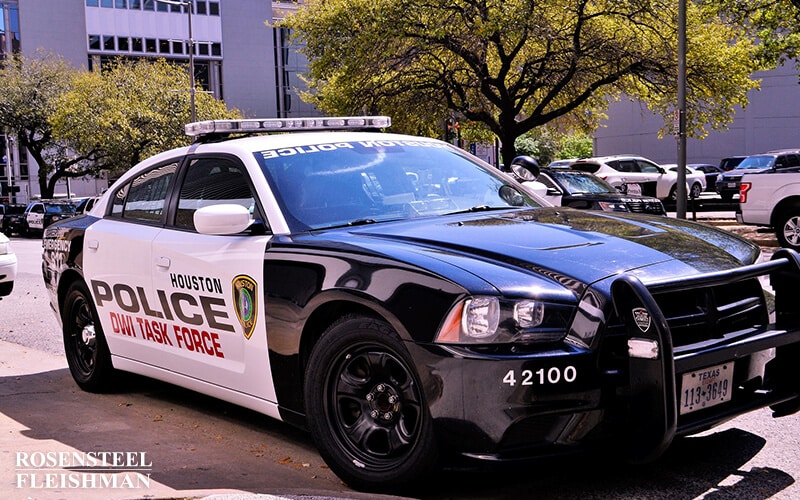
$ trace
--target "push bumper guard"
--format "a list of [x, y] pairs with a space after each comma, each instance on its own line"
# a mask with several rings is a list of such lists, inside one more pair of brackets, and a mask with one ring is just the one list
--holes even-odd
[[[612, 299], [616, 313], [626, 324], [629, 352], [628, 362], [629, 386], [626, 421], [628, 456], [634, 462], [650, 462], [664, 452], [676, 435], [702, 430], [751, 410], [771, 405], [774, 417], [790, 414], [800, 410], [800, 308], [791, 303], [791, 297], [800, 282], [800, 256], [792, 250], [782, 249], [775, 252], [771, 260], [734, 270], [650, 283], [646, 286], [636, 277], [626, 275], [615, 280], [611, 287]], [[654, 297], [659, 290], [681, 291], [703, 286], [733, 283], [768, 275], [775, 294], [775, 323], [732, 341], [708, 342], [701, 345], [674, 349], [668, 323]], [[779, 380], [780, 390], [764, 392], [764, 396], [736, 402], [732, 401], [715, 406], [713, 411], [703, 412], [706, 416], [679, 420], [678, 403], [679, 374], [723, 363], [734, 362], [759, 352], [777, 349], [796, 343], [794, 362], [785, 364], [795, 367], [789, 380]]]

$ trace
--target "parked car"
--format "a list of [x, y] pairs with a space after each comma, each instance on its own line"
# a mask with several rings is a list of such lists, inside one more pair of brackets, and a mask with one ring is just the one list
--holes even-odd
[[76, 215], [80, 215], [85, 214], [91, 211], [94, 206], [99, 198], [99, 196], [91, 196], [93, 197], [88, 197], [81, 200], [77, 203], [76, 208]]
[[4, 234], [0, 233], [0, 298], [9, 295], [13, 290], [15, 278], [16, 278], [18, 261], [8, 237]]
[[45, 228], [57, 221], [75, 216], [76, 214], [75, 206], [72, 202], [60, 200], [39, 200], [28, 204], [23, 215], [21, 233], [24, 236], [31, 236], [37, 234], [41, 234]]
[[741, 179], [744, 174], [761, 173], [772, 170], [777, 171], [792, 169], [800, 167], [800, 149], [784, 149], [782, 150], [775, 150], [760, 154], [748, 156], [734, 168], [719, 175], [715, 184], [716, 191], [724, 201], [730, 201], [739, 194]]
[[578, 160], [577, 158], [572, 158], [568, 159], [564, 159], [554, 160], [550, 162], [547, 166], [547, 168], [567, 168], [574, 162]]
[[[705, 173], [694, 169], [691, 165], [686, 165], [685, 177], [688, 188], [687, 193], [689, 198], [698, 198], [703, 191], [705, 191], [707, 184]], [[674, 172], [677, 180], [678, 168], [676, 164], [665, 164], [661, 166], [665, 168], [670, 172]], [[674, 195], [669, 201], [676, 201]]]
[[14, 234], [20, 234], [22, 230], [22, 223], [24, 216], [26, 205], [24, 204], [4, 204], [4, 213], [2, 219], [2, 233], [8, 236], [12, 236]]
[[739, 155], [741, 156], [733, 156], [720, 159], [719, 167], [722, 171], [726, 171], [731, 170], [740, 164], [747, 156]]
[[[645, 195], [661, 199], [675, 201], [677, 189], [677, 172], [668, 170], [656, 163], [644, 157], [629, 155], [614, 155], [612, 156], [596, 157], [579, 160], [571, 164], [570, 168], [592, 173], [605, 180], [615, 187], [628, 194]], [[693, 190], [697, 190], [696, 186], [687, 185], [687, 197]]]
[[[308, 430], [329, 468], [354, 489], [390, 491], [436, 479], [440, 467], [459, 457], [496, 463], [606, 447], [636, 462], [656, 460], [676, 438], [706, 430], [745, 413], [769, 407], [777, 417], [800, 410], [800, 319], [793, 311], [800, 272], [795, 251], [784, 249], [763, 263], [758, 245], [722, 229], [669, 217], [575, 209], [540, 202], [515, 179], [452, 144], [430, 138], [387, 133], [388, 117], [318, 117], [208, 121], [186, 125], [194, 144], [156, 154], [125, 172], [99, 200], [91, 215], [58, 222], [46, 228], [42, 245], [42, 277], [63, 337], [66, 361], [76, 385], [88, 391], [119, 390], [117, 371], [135, 372], [220, 398]], [[775, 302], [768, 300], [760, 281], [771, 276]]]
[[705, 186], [704, 191], [709, 192], [716, 192], [716, 186], [715, 186], [718, 175], [724, 172], [723, 168], [716, 165], [704, 163], [688, 164], [688, 167], [705, 174]]
[[544, 167], [534, 181], [523, 182], [524, 185], [555, 205], [583, 209], [619, 212], [645, 213], [655, 215], [667, 215], [662, 201], [656, 198], [640, 195], [624, 194], [605, 181], [592, 174], [565, 168], [549, 169]]

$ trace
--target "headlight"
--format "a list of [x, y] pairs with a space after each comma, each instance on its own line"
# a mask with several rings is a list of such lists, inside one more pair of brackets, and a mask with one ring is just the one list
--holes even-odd
[[568, 305], [529, 299], [521, 300], [506, 300], [491, 296], [468, 297], [456, 304], [449, 312], [436, 338], [436, 342], [454, 344], [475, 344], [529, 342], [553, 342], [562, 340], [567, 334], [569, 325], [575, 309], [574, 305]]
[[9, 242], [0, 242], [0, 255], [5, 255], [11, 253], [11, 247]]
[[621, 202], [602, 202], [598, 202], [600, 208], [604, 211], [616, 211], [627, 212], [629, 211], [625, 203]]

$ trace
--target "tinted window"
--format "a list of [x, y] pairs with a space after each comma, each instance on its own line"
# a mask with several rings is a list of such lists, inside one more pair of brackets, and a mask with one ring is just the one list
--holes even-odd
[[183, 228], [194, 229], [193, 214], [197, 209], [205, 206], [221, 204], [237, 204], [249, 209], [252, 215], [255, 210], [255, 199], [252, 193], [244, 168], [237, 162], [230, 159], [220, 158], [200, 158], [192, 161], [189, 167], [181, 188], [175, 225]]
[[128, 219], [150, 222], [160, 222], [163, 212], [168, 189], [177, 168], [177, 162], [158, 167], [139, 175], [116, 192], [112, 203], [112, 214]]

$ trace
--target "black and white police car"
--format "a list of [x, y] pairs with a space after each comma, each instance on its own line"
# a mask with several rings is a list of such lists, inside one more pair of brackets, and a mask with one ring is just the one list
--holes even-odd
[[[656, 459], [677, 436], [699, 432], [745, 412], [771, 406], [776, 417], [796, 412], [800, 404], [800, 317], [792, 296], [800, 276], [798, 254], [784, 248], [762, 263], [758, 246], [722, 230], [664, 216], [575, 210], [539, 202], [509, 176], [450, 144], [433, 139], [380, 132], [390, 124], [386, 116], [196, 122], [186, 127], [195, 144], [149, 158], [117, 180], [89, 214], [56, 223], [44, 231], [43, 273], [52, 304], [61, 323], [67, 360], [74, 379], [86, 391], [113, 388], [116, 371], [136, 372], [223, 399], [309, 430], [330, 468], [353, 488], [390, 490], [411, 485], [457, 457], [487, 460], [521, 459], [559, 452], [614, 448], [636, 463]], [[775, 296], [773, 318], [759, 277], [769, 276]]]

